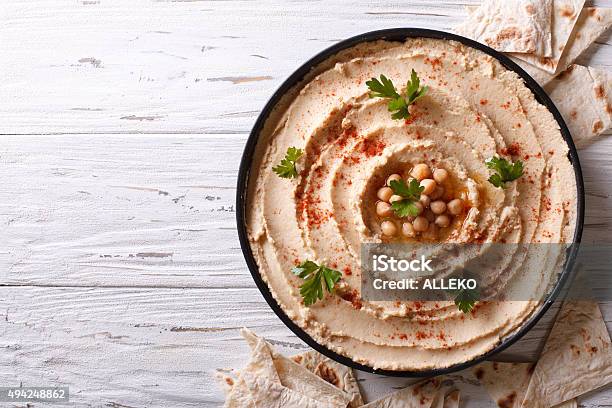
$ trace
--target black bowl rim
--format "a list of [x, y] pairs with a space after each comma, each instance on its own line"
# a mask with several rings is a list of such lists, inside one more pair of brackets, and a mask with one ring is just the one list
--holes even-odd
[[[534, 79], [508, 57], [489, 47], [470, 39], [454, 34], [441, 31], [421, 28], [392, 28], [363, 33], [339, 42], [323, 50], [307, 61], [285, 80], [281, 86], [275, 91], [260, 113], [247, 140], [240, 163], [237, 185], [236, 202], [236, 216], [239, 239], [242, 251], [251, 274], [258, 288], [273, 311], [289, 329], [303, 341], [318, 352], [338, 362], [355, 369], [370, 373], [395, 377], [430, 377], [459, 371], [475, 365], [504, 350], [524, 336], [540, 319], [551, 306], [566, 283], [575, 263], [584, 225], [584, 187], [581, 168], [577, 152], [568, 128], [560, 113], [549, 97]], [[523, 79], [538, 101], [552, 113], [569, 148], [568, 156], [575, 172], [577, 197], [576, 227], [572, 244], [568, 250], [567, 259], [556, 284], [539, 309], [516, 331], [502, 339], [495, 348], [470, 360], [444, 368], [414, 371], [402, 371], [378, 369], [354, 361], [329, 349], [316, 341], [288, 317], [273, 297], [267, 284], [263, 281], [252, 253], [248, 239], [245, 215], [249, 174], [253, 155], [259, 135], [269, 115], [282, 96], [298, 83], [316, 66], [340, 51], [354, 46], [360, 43], [379, 40], [400, 41], [417, 37], [430, 38], [456, 41], [492, 56], [507, 68], [515, 72]]]

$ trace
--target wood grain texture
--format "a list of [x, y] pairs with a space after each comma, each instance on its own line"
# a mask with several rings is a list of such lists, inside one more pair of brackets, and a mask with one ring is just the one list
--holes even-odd
[[[59, 385], [70, 387], [72, 401], [78, 406], [129, 406], [133, 407], [220, 406], [223, 398], [215, 381], [217, 369], [243, 367], [249, 353], [247, 346], [239, 334], [239, 327], [247, 326], [268, 339], [280, 351], [288, 355], [302, 352], [308, 348], [282, 325], [264, 301], [257, 289], [154, 288], [42, 287], [6, 287], [0, 290], [0, 384]], [[358, 373], [361, 387], [367, 398], [373, 399], [414, 381]], [[523, 340], [499, 356], [498, 360], [529, 361], [528, 349], [546, 334], [536, 327]], [[475, 387], [469, 376], [459, 373], [452, 376], [471, 403], [465, 406], [488, 407], [491, 403], [481, 388]], [[610, 400], [610, 392], [603, 390], [581, 400], [585, 407], [605, 406]], [[611, 325], [612, 303], [605, 308], [607, 323]], [[543, 321], [553, 321], [556, 309], [552, 309]]]
[[[422, 0], [373, 2], [365, 0], [347, 2], [342, 0], [324, 1], [182, 1], [116, 0], [82, 1], [39, 0], [1, 3], [0, 8], [3, 23], [0, 27], [0, 53], [3, 57], [0, 100], [10, 102], [0, 105], [0, 134], [59, 133], [135, 133], [184, 132], [214, 134], [247, 133], [257, 114], [272, 93], [295, 69], [321, 50], [342, 39], [367, 31], [395, 27], [424, 27], [449, 31], [465, 17], [464, 6], [479, 1]], [[594, 45], [585, 58], [593, 65], [611, 68], [612, 48], [605, 37], [601, 43]], [[601, 0], [594, 4], [612, 6], [612, 0]]]
[[[283, 80], [309, 57], [343, 38], [370, 30], [408, 25], [448, 30], [465, 16], [463, 6], [477, 1], [432, 0], [408, 1], [263, 1], [34, 0], [0, 2], [0, 75], [0, 182], [0, 385], [69, 385], [73, 406], [140, 407], [219, 407], [224, 399], [213, 378], [218, 368], [243, 366], [249, 353], [237, 330], [244, 324], [270, 340], [284, 353], [296, 353], [306, 348], [275, 316], [255, 287], [241, 255], [234, 221], [236, 172], [246, 137], [262, 105]], [[587, 190], [586, 242], [611, 242], [612, 139], [605, 139], [580, 152]], [[534, 360], [554, 317], [555, 308], [524, 338], [497, 357], [505, 361]], [[360, 385], [370, 401], [411, 381], [359, 373]], [[581, 57], [581, 62], [610, 69], [612, 65], [611, 39], [606, 36]], [[485, 393], [460, 375], [455, 375], [469, 407], [492, 406]], [[612, 388], [582, 398], [582, 407], [612, 406]], [[612, 327], [612, 303], [601, 304], [608, 326]], [[600, 0], [595, 5], [612, 7], [612, 0]]]

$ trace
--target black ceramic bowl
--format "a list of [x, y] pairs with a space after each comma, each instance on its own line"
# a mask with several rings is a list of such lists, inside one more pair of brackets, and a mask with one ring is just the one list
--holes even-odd
[[[287, 327], [312, 348], [332, 359], [348, 366], [362, 371], [384, 375], [402, 377], [428, 377], [461, 370], [476, 364], [507, 348], [518, 340], [533, 327], [549, 308], [566, 283], [575, 263], [584, 223], [584, 188], [581, 169], [576, 149], [568, 129], [560, 113], [542, 88], [521, 68], [506, 56], [482, 44], [461, 36], [440, 31], [417, 28], [393, 28], [365, 33], [340, 42], [324, 50], [309, 60], [296, 70], [279, 88], [272, 96], [258, 117], [246, 143], [239, 170], [236, 201], [237, 225], [241, 248], [254, 281], [270, 306]], [[259, 135], [269, 114], [284, 94], [297, 84], [316, 66], [340, 51], [354, 46], [360, 43], [379, 40], [402, 41], [412, 37], [422, 37], [457, 41], [494, 57], [504, 66], [520, 75], [539, 103], [547, 107], [558, 123], [563, 137], [569, 148], [569, 157], [574, 169], [577, 188], [577, 217], [573, 243], [568, 250], [565, 262], [558, 281], [545, 300], [539, 310], [523, 323], [520, 329], [507, 336], [492, 350], [468, 361], [445, 368], [419, 371], [406, 371], [376, 370], [369, 366], [361, 364], [330, 350], [313, 339], [287, 316], [273, 297], [267, 285], [262, 279], [248, 241], [245, 216], [245, 207], [251, 163]]]

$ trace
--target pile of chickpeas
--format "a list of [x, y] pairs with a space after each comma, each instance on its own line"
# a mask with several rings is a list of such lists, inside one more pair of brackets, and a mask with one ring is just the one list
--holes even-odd
[[419, 201], [414, 202], [418, 212], [418, 216], [399, 218], [392, 209], [392, 203], [403, 199], [400, 195], [395, 195], [389, 184], [394, 180], [399, 180], [403, 178], [398, 174], [392, 174], [386, 179], [386, 184], [377, 191], [376, 213], [381, 220], [380, 228], [383, 235], [387, 237], [396, 237], [400, 231], [402, 236], [409, 238], [414, 238], [418, 236], [431, 240], [438, 239], [440, 230], [450, 226], [453, 218], [463, 213], [466, 202], [460, 198], [454, 198], [448, 201], [444, 200], [445, 191], [443, 186], [450, 181], [448, 171], [442, 168], [437, 168], [433, 170], [425, 163], [419, 163], [412, 168], [406, 181], [408, 185], [412, 179], [416, 179], [424, 189], [421, 194]]

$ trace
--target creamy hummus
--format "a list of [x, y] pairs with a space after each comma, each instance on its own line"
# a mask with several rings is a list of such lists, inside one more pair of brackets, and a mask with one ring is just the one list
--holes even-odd
[[[567, 156], [568, 148], [551, 113], [537, 101], [518, 75], [490, 56], [456, 42], [417, 38], [402, 43], [381, 41], [365, 43], [339, 53], [314, 69], [312, 73], [281, 100], [261, 132], [249, 179], [247, 227], [252, 250], [261, 275], [285, 313], [317, 341], [336, 352], [371, 367], [393, 370], [421, 370], [447, 367], [471, 359], [492, 349], [503, 337], [515, 331], [540, 306], [538, 301], [505, 301], [481, 302], [472, 313], [464, 314], [451, 302], [366, 302], [360, 298], [360, 244], [384, 241], [373, 211], [377, 187], [400, 166], [421, 163], [447, 168], [465, 189], [470, 204], [465, 216], [439, 239], [448, 243], [550, 243], [571, 242], [576, 221], [576, 188], [574, 171]], [[412, 107], [410, 119], [392, 120], [384, 99], [369, 97], [366, 81], [383, 73], [400, 87], [408, 81], [413, 68], [430, 91]], [[343, 272], [335, 293], [306, 308], [298, 290], [303, 280], [291, 273], [292, 267], [308, 258]], [[524, 176], [502, 189], [489, 184], [485, 159], [496, 156], [524, 162]], [[494, 279], [521, 285], [522, 274], [539, 264], [519, 252], [508, 255]], [[305, 151], [298, 163], [299, 177], [283, 180], [271, 171], [292, 145]], [[546, 264], [559, 266], [563, 258], [550, 250]], [[556, 276], [541, 276], [543, 287]]]

